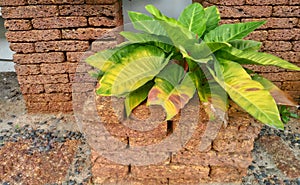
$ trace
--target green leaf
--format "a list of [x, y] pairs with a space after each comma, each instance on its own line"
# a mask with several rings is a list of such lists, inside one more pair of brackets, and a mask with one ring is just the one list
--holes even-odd
[[298, 106], [296, 102], [294, 102], [292, 98], [288, 94], [284, 92], [275, 85], [270, 81], [265, 78], [262, 77], [258, 75], [255, 75], [251, 78], [254, 80], [262, 84], [266, 90], [268, 90], [276, 102], [277, 104], [282, 105], [294, 106]]
[[167, 37], [166, 36], [156, 35], [145, 33], [137, 33], [124, 31], [119, 34], [121, 35], [131, 42], [134, 43], [149, 43], [149, 45], [154, 45], [162, 49], [166, 52], [169, 53], [173, 51], [174, 50], [174, 46], [172, 45], [172, 41]]
[[216, 28], [218, 25], [221, 18], [220, 19], [220, 14], [216, 6], [211, 6], [209, 7], [208, 7], [204, 9], [205, 13], [206, 25], [206, 32], [208, 32]]
[[129, 94], [129, 92], [133, 91], [137, 89], [153, 78], [168, 64], [170, 56], [166, 59], [164, 52], [160, 49], [156, 47], [152, 46], [140, 46], [131, 51], [126, 57], [123, 57], [121, 63], [117, 63], [108, 70], [100, 80], [100, 86], [97, 90], [97, 94], [104, 96], [125, 96]]
[[179, 49], [182, 54], [190, 55], [188, 53], [190, 49], [194, 49], [193, 47], [198, 41], [199, 40], [195, 39], [194, 33], [193, 33], [186, 29], [186, 28], [164, 22], [165, 23], [161, 22], [161, 25], [164, 29], [166, 31], [167, 35], [172, 42], [172, 45]]
[[262, 44], [263, 43], [251, 40], [243, 40], [239, 39], [239, 40], [230, 41], [229, 44], [231, 44], [233, 48], [234, 47], [240, 50], [255, 50], [255, 51], [259, 50]]
[[175, 19], [173, 18], [168, 17], [164, 15], [154, 6], [149, 4], [150, 5], [146, 5], [145, 8], [148, 12], [154, 16], [154, 17], [162, 22], [164, 22], [172, 24], [183, 27], [183, 25]]
[[219, 50], [223, 48], [230, 47], [231, 45], [227, 43], [223, 42], [223, 43], [216, 42], [212, 42], [206, 43], [203, 41], [199, 44], [194, 40], [191, 39], [181, 45], [182, 46], [181, 51], [184, 57], [190, 59], [199, 63], [205, 63], [208, 61], [207, 59], [210, 55]]
[[298, 114], [294, 114], [296, 113], [291, 112], [290, 108], [289, 108], [284, 105], [279, 105], [281, 106], [278, 106], [282, 121], [286, 124], [287, 123], [290, 121], [290, 118], [294, 118], [298, 119], [299, 118]]
[[[228, 99], [226, 91], [215, 81], [214, 81], [209, 73], [204, 73], [200, 67], [199, 64], [195, 64], [198, 66], [193, 66], [194, 70], [190, 72], [190, 76], [192, 79], [197, 89], [198, 95], [200, 100], [203, 104], [205, 108], [205, 110], [211, 120], [214, 120], [215, 118], [219, 118], [225, 123], [226, 123], [225, 112], [227, 111], [228, 107]], [[207, 80], [207, 79], [211, 79], [212, 80]]]
[[170, 18], [162, 14], [157, 8], [152, 5], [148, 5], [144, 8], [150, 13], [157, 19], [160, 20], [160, 24], [163, 29], [172, 42], [174, 46], [181, 50], [182, 54], [187, 53], [186, 49], [190, 49], [187, 47], [189, 47], [191, 43], [198, 43], [198, 39], [196, 39], [196, 34], [192, 32], [185, 27], [178, 21], [172, 18]]
[[299, 71], [300, 69], [299, 67], [284, 60], [271, 54], [253, 51], [249, 50], [245, 51], [243, 51], [233, 48], [227, 48], [218, 53], [219, 57], [220, 56], [227, 59], [233, 60], [241, 64], [247, 64], [266, 65], [271, 65], [291, 70], [295, 70]]
[[201, 102], [208, 102], [208, 97], [206, 96], [206, 92], [204, 88], [203, 87], [203, 83], [206, 81], [205, 76], [199, 64], [194, 61], [188, 59], [187, 61], [189, 66], [190, 76], [197, 90], [198, 95]]
[[148, 96], [148, 100], [147, 105], [161, 105], [165, 110], [167, 115], [166, 119], [169, 120], [177, 114], [181, 108], [183, 108], [193, 96], [195, 92], [195, 87], [192, 80], [188, 74], [190, 73], [184, 74], [184, 69], [180, 66], [176, 64], [171, 64], [165, 68], [159, 76], [155, 78], [155, 84], [150, 91]]
[[198, 3], [193, 3], [185, 8], [180, 15], [178, 19], [178, 21], [182, 23], [188, 30], [197, 34], [198, 38], [200, 38], [206, 29], [206, 19], [204, 18], [205, 14], [203, 7]]
[[187, 50], [192, 58], [194, 60], [206, 58], [210, 55], [219, 50], [226, 47], [230, 47], [231, 45], [227, 43], [223, 42], [224, 43], [218, 42], [209, 42], [207, 43], [203, 41], [200, 44], [196, 43], [188, 43], [184, 45]]
[[131, 21], [135, 29], [138, 30], [143, 31], [147, 33], [159, 35], [166, 35], [165, 31], [161, 28], [159, 21], [147, 15], [137, 12], [129, 11], [128, 14]]
[[204, 90], [205, 94], [206, 92], [205, 97], [206, 95], [209, 101], [213, 106], [215, 108], [217, 108], [223, 111], [224, 112], [226, 112], [228, 108], [229, 103], [228, 101], [228, 97], [226, 92], [218, 83], [213, 80], [214, 81], [210, 81], [203, 87], [205, 91]]
[[[225, 125], [226, 127], [227, 123], [227, 117], [226, 113], [228, 108], [228, 96], [226, 92], [226, 91], [221, 87], [225, 85], [221, 82], [225, 80], [223, 80], [223, 77], [219, 62], [214, 59], [209, 61], [203, 70], [205, 75], [206, 80], [204, 84], [202, 81], [202, 90], [203, 96], [209, 101], [203, 103], [205, 110], [209, 116], [210, 120], [215, 122], [222, 121]], [[216, 78], [219, 79], [219, 83], [213, 78], [215, 77], [211, 75], [207, 69], [208, 66], [212, 66], [214, 70]]]
[[240, 64], [227, 60], [219, 59], [223, 73], [224, 78], [224, 82], [221, 82], [217, 80], [220, 85], [224, 83], [224, 87], [226, 91], [234, 102], [236, 103], [250, 114], [255, 118], [265, 124], [276, 127], [276, 128], [283, 129], [283, 126], [277, 106], [273, 98], [267, 90], [258, 82], [251, 79], [251, 78], [243, 68]]
[[214, 53], [219, 50], [224, 48], [231, 47], [231, 44], [224, 42], [206, 42], [208, 43], [204, 43], [210, 48], [212, 54], [213, 53]]
[[261, 21], [257, 22], [250, 22], [231, 24], [224, 24], [217, 27], [209, 32], [205, 35], [204, 40], [207, 42], [226, 42], [238, 39], [242, 39], [254, 30], [259, 27], [265, 23], [265, 21]]
[[179, 56], [177, 55], [181, 54], [179, 52], [173, 45], [162, 42], [153, 42], [153, 46], [154, 45], [159, 48], [161, 49], [166, 53], [173, 53], [174, 55], [173, 54], [172, 58], [176, 57], [175, 55]]
[[151, 88], [153, 87], [154, 83], [153, 81], [149, 81], [144, 85], [134, 91], [129, 93], [125, 100], [125, 105], [126, 115], [129, 116], [134, 108], [136, 107], [146, 99]]
[[104, 72], [111, 67], [115, 63], [114, 61], [110, 61], [109, 58], [116, 52], [112, 50], [104, 50], [106, 51], [99, 52], [95, 54], [88, 57], [85, 61], [90, 65]]
[[[207, 80], [203, 87], [205, 95], [214, 108], [218, 108], [224, 112], [226, 112], [228, 107], [228, 96], [226, 92], [222, 87], [224, 86], [224, 79], [223, 74], [222, 67], [219, 62], [215, 59], [210, 61], [209, 62], [207, 66], [206, 64], [206, 68], [209, 66], [213, 66], [213, 67], [215, 74], [213, 76], [209, 71], [205, 70], [205, 76]], [[214, 78], [214, 76], [218, 79], [219, 81], [218, 83]]]
[[294, 113], [290, 113], [290, 117], [298, 119], [299, 118], [298, 114]]
[[154, 20], [153, 18], [145, 14], [139, 12], [129, 11], [128, 10], [128, 15], [131, 21], [131, 22], [135, 23], [133, 22], [149, 21]]
[[125, 57], [130, 54], [131, 51], [140, 46], [140, 44], [134, 44], [126, 42], [123, 43], [117, 46], [113, 49], [101, 51], [96, 53], [96, 54], [89, 56], [85, 61], [90, 65], [98, 69], [104, 73], [109, 69], [116, 64], [121, 62], [121, 58]]
[[168, 37], [160, 35], [156, 35], [145, 33], [139, 33], [124, 31], [123, 31], [119, 34], [121, 35], [131, 42], [134, 43], [138, 43], [155, 42], [160, 42], [170, 44], [172, 44], [172, 42]]
[[104, 74], [104, 72], [102, 71], [90, 71], [88, 72], [90, 76], [98, 80], [100, 80]]

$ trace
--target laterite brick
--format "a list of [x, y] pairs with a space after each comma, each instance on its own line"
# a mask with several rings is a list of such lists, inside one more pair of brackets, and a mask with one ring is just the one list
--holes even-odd
[[36, 18], [32, 20], [33, 27], [37, 29], [45, 29], [62, 28], [70, 28], [83, 27], [87, 26], [87, 19], [84, 17], [78, 17], [72, 16], [74, 17], [60, 17], [42, 18]]
[[245, 39], [247, 39], [259, 41], [264, 41], [266, 40], [268, 36], [268, 32], [263, 30], [258, 30], [260, 31], [254, 31], [248, 35]]
[[258, 21], [266, 21], [266, 23], [257, 29], [265, 29], [270, 28], [274, 29], [279, 28], [293, 28], [297, 26], [298, 20], [297, 18], [246, 18], [241, 20], [243, 21], [241, 22]]
[[286, 72], [270, 73], [262, 73], [263, 76], [268, 79], [272, 81], [299, 81], [300, 79], [300, 73], [298, 72], [294, 72], [295, 71], [291, 72]]
[[118, 26], [118, 19], [117, 21], [114, 17], [113, 19], [108, 17], [90, 17], [88, 20], [89, 25], [91, 26], [100, 27], [100, 26], [105, 27], [114, 27]]
[[289, 5], [300, 5], [300, 4], [299, 0], [289, 0]]
[[239, 18], [256, 17], [269, 17], [272, 13], [272, 6], [219, 6], [219, 10], [222, 18]]
[[26, 6], [8, 7], [2, 7], [1, 11], [2, 13], [3, 18], [29, 18], [48, 17], [53, 17], [58, 15], [58, 10], [57, 6], [53, 5], [38, 5], [34, 6]]
[[10, 43], [10, 48], [11, 50], [16, 52], [20, 54], [25, 53], [31, 53], [35, 52], [35, 50], [34, 43]]
[[92, 44], [92, 51], [99, 52], [97, 51], [102, 51], [104, 50], [113, 48], [118, 44], [117, 41], [94, 41]]
[[299, 8], [300, 6], [274, 6], [273, 11], [273, 16], [282, 17], [300, 17], [300, 8]]
[[0, 1], [0, 5], [1, 7], [8, 6], [16, 6], [25, 5], [27, 4], [27, 0], [2, 0]]
[[279, 30], [269, 30], [268, 33], [268, 40], [277, 40], [281, 41], [292, 40], [298, 40], [298, 38], [300, 34], [299, 30], [300, 30], [300, 29], [277, 29]]
[[41, 72], [44, 74], [51, 74], [68, 73], [75, 73], [76, 71], [77, 63], [63, 62], [65, 63], [46, 64], [48, 63], [42, 64], [41, 65]]
[[49, 107], [48, 102], [37, 102], [39, 103], [33, 102], [26, 102], [27, 112], [30, 113], [34, 113], [49, 112]]
[[229, 0], [222, 0], [224, 1], [216, 0], [207, 0], [207, 2], [218, 5], [225, 5], [229, 6], [236, 5], [243, 5], [245, 4], [245, 0], [233, 0], [235, 1]]
[[4, 25], [6, 29], [11, 31], [22, 30], [28, 30], [32, 29], [31, 21], [29, 20], [24, 20], [20, 19], [16, 20], [12, 19], [13, 20], [6, 20]]
[[116, 33], [113, 32], [116, 31], [112, 29], [96, 28], [80, 28], [76, 29], [63, 29], [62, 32], [62, 38], [65, 39], [71, 39], [84, 40], [88, 40], [105, 39], [113, 39], [116, 37]]
[[43, 41], [56, 40], [61, 39], [61, 34], [60, 30], [54, 29], [52, 30], [38, 30], [20, 31], [9, 31], [6, 33], [6, 37], [9, 42], [32, 42]]
[[74, 62], [80, 62], [85, 60], [85, 59], [95, 53], [88, 51], [86, 52], [68, 52], [66, 53], [67, 57], [67, 61]]
[[296, 18], [268, 18], [267, 20], [266, 27], [269, 28], [292, 28], [297, 26], [298, 19]]
[[23, 76], [19, 75], [18, 78], [19, 83], [22, 84], [46, 84], [55, 83], [68, 83], [69, 81], [68, 75], [66, 74], [53, 74], [51, 75], [37, 75]]
[[60, 5], [59, 7], [59, 11], [60, 15], [65, 16], [115, 16], [116, 12], [116, 6], [112, 5]]
[[72, 91], [72, 84], [70, 83], [56, 83], [54, 84], [45, 84], [44, 86], [46, 94], [47, 93], [71, 93]]
[[53, 93], [49, 94], [44, 93], [40, 94], [27, 94], [23, 96], [24, 99], [29, 102], [62, 102], [71, 101], [72, 99], [72, 94], [70, 93]]
[[[291, 81], [287, 82], [283, 82], [282, 88], [285, 90], [292, 91], [296, 91], [300, 89], [300, 81]], [[299, 94], [300, 96], [300, 93]]]
[[117, 0], [86, 0], [86, 4], [96, 5], [100, 5], [104, 4], [105, 5], [109, 4], [113, 4], [119, 1]]
[[69, 74], [70, 82], [75, 83], [73, 82], [78, 83], [93, 83], [98, 81], [94, 78], [89, 75], [91, 74], [89, 74], [85, 72], [86, 73], [75, 73], [77, 74], [71, 73]]
[[43, 4], [43, 5], [50, 4], [84, 4], [84, 0], [28, 0], [28, 3], [32, 5]]
[[288, 1], [290, 0], [246, 0], [246, 4], [253, 5], [284, 5], [288, 4]]
[[88, 41], [81, 41], [65, 40], [61, 40], [59, 41], [54, 41], [36, 42], [35, 44], [35, 48], [36, 52], [43, 52], [60, 51], [80, 51], [80, 52], [88, 50], [90, 46]]
[[23, 95], [26, 94], [37, 94], [42, 93], [46, 90], [44, 90], [44, 85], [40, 84], [20, 84], [20, 88]]
[[14, 54], [13, 57], [14, 62], [15, 62], [18, 64], [31, 64], [48, 63], [56, 63], [63, 62], [65, 59], [64, 53], [60, 52], [50, 52], [48, 53], [41, 53], [23, 54]]
[[174, 165], [162, 166], [154, 165], [150, 165], [148, 166], [133, 166], [132, 169], [132, 176], [138, 178], [149, 178], [147, 179], [155, 178], [159, 178], [163, 176], [164, 177], [172, 179], [185, 179], [185, 180], [189, 179], [193, 179], [196, 177], [203, 180], [208, 178], [209, 171], [209, 167], [205, 166], [197, 166], [189, 165], [191, 166], [181, 165]]
[[39, 74], [41, 73], [40, 66], [38, 65], [15, 65], [15, 69], [17, 74], [20, 75], [34, 75]]
[[300, 41], [295, 41], [291, 44], [293, 44], [293, 46], [292, 50], [296, 52], [300, 52]]
[[288, 51], [292, 49], [292, 44], [291, 42], [283, 41], [264, 41], [264, 45], [263, 47], [265, 51]]
[[49, 102], [48, 107], [48, 112], [71, 112], [73, 110], [73, 106], [72, 101], [69, 101], [65, 102]]

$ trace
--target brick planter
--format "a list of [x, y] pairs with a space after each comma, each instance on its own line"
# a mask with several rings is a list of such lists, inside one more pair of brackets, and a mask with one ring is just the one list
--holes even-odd
[[[143, 104], [136, 108], [133, 113], [135, 118], [152, 120], [146, 123], [143, 121], [134, 121], [128, 122], [123, 119], [123, 113], [122, 100], [112, 99], [109, 97], [97, 97], [96, 106], [103, 125], [107, 133], [96, 131], [97, 127], [94, 123], [85, 123], [90, 125], [84, 125], [85, 129], [91, 128], [89, 134], [92, 148], [92, 153], [91, 157], [93, 165], [92, 169], [93, 177], [93, 183], [100, 184], [160, 184], [196, 184], [217, 182], [228, 183], [239, 183], [246, 174], [248, 166], [252, 163], [251, 151], [253, 148], [254, 140], [259, 133], [262, 125], [258, 123], [246, 113], [236, 109], [232, 106], [229, 111], [229, 122], [226, 128], [221, 125], [214, 123], [208, 123], [207, 118], [201, 106], [199, 110], [198, 99], [193, 99], [180, 114], [184, 116], [177, 115], [172, 121], [160, 121], [164, 118], [163, 111], [160, 107], [152, 107], [150, 117], [150, 109]], [[147, 127], [149, 123], [156, 126], [152, 130], [144, 131], [140, 131], [128, 128], [131, 126], [143, 124]], [[155, 146], [159, 145], [174, 134], [176, 137], [166, 142], [165, 148], [160, 147], [144, 147], [150, 145]], [[137, 148], [134, 153], [120, 154], [133, 148]], [[108, 135], [121, 142], [116, 145], [112, 140], [108, 139]], [[103, 152], [109, 144], [111, 151]], [[200, 151], [200, 145], [205, 144]]]

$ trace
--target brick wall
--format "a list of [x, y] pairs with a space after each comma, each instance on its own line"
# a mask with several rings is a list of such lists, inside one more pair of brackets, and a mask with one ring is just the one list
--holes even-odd
[[[122, 14], [121, 7], [118, 0], [18, 0], [1, 0], [2, 14], [5, 19], [5, 26], [7, 30], [6, 36], [12, 50], [16, 52], [13, 57], [14, 62], [17, 63], [15, 67], [23, 96], [26, 102], [26, 105], [29, 112], [45, 112], [72, 111], [72, 83], [76, 81], [75, 76], [77, 65], [84, 66], [82, 61], [86, 53], [90, 48], [92, 41], [99, 40], [92, 45], [92, 50], [103, 49], [103, 43], [110, 45], [116, 44], [113, 35], [104, 35], [116, 27], [122, 24]], [[79, 77], [90, 80], [93, 84], [94, 80], [89, 78], [86, 74], [78, 74]], [[101, 42], [101, 38], [105, 39], [105, 42]]]
[[[243, 22], [255, 20], [265, 20], [268, 22], [253, 33], [247, 38], [263, 42], [262, 51], [273, 54], [300, 66], [300, 0], [193, 0], [201, 3], [205, 6], [215, 5], [219, 8], [222, 19], [222, 23]], [[300, 72], [289, 71], [275, 67], [250, 66], [248, 67], [259, 73], [271, 80], [282, 89], [287, 92], [296, 100], [300, 103]]]
[[[75, 75], [77, 65], [84, 66], [81, 62], [91, 45], [93, 51], [113, 46], [117, 43], [113, 34], [103, 35], [122, 24], [122, 12], [119, 0], [0, 0], [3, 16], [6, 20], [5, 25], [8, 31], [6, 36], [12, 50], [16, 52], [13, 58], [16, 65], [16, 70], [23, 95], [29, 112], [45, 112], [72, 111], [72, 83], [82, 80], [90, 82], [90, 88], [94, 82], [85, 73]], [[281, 57], [300, 66], [300, 1], [294, 0], [194, 0], [200, 2], [205, 6], [215, 5], [219, 7], [224, 23], [238, 22], [263, 19], [269, 22], [248, 37], [263, 42], [263, 50]], [[280, 87], [286, 91], [299, 101], [300, 93], [300, 72], [288, 71], [272, 67], [252, 67], [255, 71], [259, 71], [265, 76], [274, 81]], [[99, 41], [91, 43], [97, 39]]]

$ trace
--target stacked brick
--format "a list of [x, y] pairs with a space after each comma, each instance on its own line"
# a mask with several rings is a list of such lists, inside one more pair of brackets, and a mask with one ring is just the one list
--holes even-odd
[[[205, 6], [216, 5], [219, 9], [223, 20], [222, 23], [243, 22], [255, 20], [265, 20], [268, 22], [252, 34], [247, 38], [263, 42], [262, 51], [273, 54], [300, 66], [300, 0], [221, 0], [194, 0], [202, 3]], [[262, 74], [264, 76], [271, 80], [282, 89], [287, 92], [300, 103], [300, 72], [284, 70], [276, 67], [262, 67], [260, 66], [256, 67], [252, 66], [251, 69]]]
[[[84, 55], [90, 48], [94, 51], [99, 49], [99, 44], [93, 44], [92, 49], [90, 46], [93, 41], [98, 40], [101, 44], [101, 38], [107, 40], [102, 43], [110, 45], [115, 44], [114, 36], [110, 34], [106, 34], [122, 23], [122, 14], [121, 7], [118, 0], [15, 0], [1, 0], [0, 5], [2, 8], [2, 16], [6, 19], [5, 24], [7, 31], [6, 36], [12, 50], [17, 53], [12, 57], [16, 65], [15, 67], [23, 96], [26, 102], [28, 112], [59, 112], [72, 111], [72, 84], [83, 79], [87, 82], [94, 83], [86, 74], [80, 72], [86, 72], [87, 68], [82, 61], [88, 54]], [[80, 71], [78, 72], [79, 79], [76, 79], [76, 70], [79, 65]]]
[[[248, 167], [252, 161], [251, 151], [253, 148], [254, 140], [260, 131], [262, 125], [256, 122], [246, 113], [236, 109], [234, 105], [230, 108], [229, 115], [229, 122], [226, 128], [222, 127], [222, 122], [218, 123], [217, 122], [209, 123], [203, 109], [199, 107], [198, 99], [193, 99], [181, 112], [182, 116], [178, 115], [171, 121], [166, 122], [162, 121], [164, 116], [162, 110], [158, 107], [153, 107], [149, 110], [146, 106], [142, 105], [133, 111], [135, 121], [131, 120], [135, 126], [139, 124], [143, 126], [150, 124], [152, 120], [149, 121], [150, 112], [152, 116], [157, 118], [152, 123], [156, 126], [152, 130], [144, 131], [138, 131], [138, 129], [128, 129], [129, 123], [122, 117], [123, 113], [119, 106], [125, 100], [111, 100], [106, 97], [98, 97], [97, 110], [99, 114], [98, 120], [88, 123], [88, 121], [83, 121], [83, 127], [89, 134], [89, 141], [92, 147], [92, 163], [93, 183], [98, 184], [163, 184], [167, 185], [184, 184], [193, 184], [220, 183], [239, 184], [247, 172]], [[132, 149], [132, 155], [126, 156], [126, 150]], [[121, 144], [113, 141], [110, 136], [121, 142]], [[107, 133], [101, 131], [103, 125]], [[107, 148], [108, 142], [111, 148]], [[136, 162], [141, 162], [141, 164], [136, 164]], [[143, 121], [137, 121], [136, 118]], [[143, 162], [147, 164], [143, 166]]]

